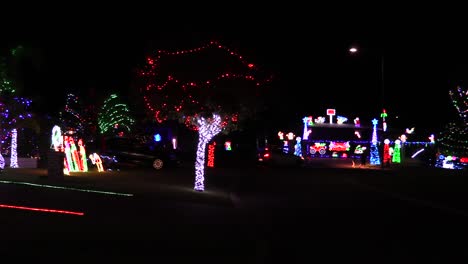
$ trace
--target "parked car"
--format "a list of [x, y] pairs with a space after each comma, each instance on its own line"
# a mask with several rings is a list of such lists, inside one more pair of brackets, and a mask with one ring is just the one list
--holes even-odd
[[105, 140], [103, 149], [100, 154], [104, 166], [110, 169], [120, 169], [124, 167], [133, 167], [137, 166], [146, 167], [151, 167], [158, 170], [168, 167], [177, 167], [181, 162], [178, 153], [173, 148], [166, 145], [150, 143], [150, 144], [141, 143], [134, 139], [118, 137], [120, 138], [111, 138]]

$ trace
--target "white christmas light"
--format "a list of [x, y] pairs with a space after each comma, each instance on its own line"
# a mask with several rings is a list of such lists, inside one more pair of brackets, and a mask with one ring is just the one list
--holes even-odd
[[213, 118], [206, 119], [202, 117], [198, 117], [197, 119], [199, 136], [199, 140], [197, 148], [195, 167], [195, 184], [194, 189], [197, 191], [204, 191], [204, 170], [205, 156], [206, 146], [212, 138], [222, 131], [221, 117], [217, 114], [213, 114]]
[[12, 135], [11, 152], [10, 167], [13, 168], [19, 168], [18, 164], [17, 151], [17, 129], [13, 129], [12, 131]]

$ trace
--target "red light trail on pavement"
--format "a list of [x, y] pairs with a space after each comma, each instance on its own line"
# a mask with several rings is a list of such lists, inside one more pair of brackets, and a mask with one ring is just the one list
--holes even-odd
[[77, 212], [62, 210], [49, 209], [41, 208], [28, 207], [11, 205], [4, 204], [0, 204], [0, 208], [4, 208], [17, 209], [23, 210], [36, 211], [52, 213], [57, 213], [75, 215], [82, 216], [85, 214], [82, 212]]

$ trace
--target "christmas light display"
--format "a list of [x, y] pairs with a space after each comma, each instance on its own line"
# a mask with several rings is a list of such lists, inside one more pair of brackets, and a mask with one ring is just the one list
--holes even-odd
[[414, 132], [415, 128], [414, 127], [410, 128], [412, 129], [406, 128], [405, 132], [406, 130], [406, 134], [412, 134]]
[[343, 124], [348, 121], [348, 118], [341, 116], [337, 116], [337, 123], [339, 124]]
[[392, 158], [392, 162], [395, 163], [401, 163], [401, 141], [397, 139], [397, 140], [394, 141], [394, 145]]
[[174, 138], [172, 140], [172, 145], [174, 150], [177, 149], [177, 140], [178, 139]]
[[377, 129], [378, 120], [374, 118], [372, 121], [373, 127], [373, 131], [370, 149], [370, 164], [373, 165], [381, 165], [380, 160], [378, 148]]
[[80, 139], [78, 140], [79, 152], [80, 170], [86, 172], [88, 171], [87, 160], [86, 150], [82, 139]]
[[206, 118], [200, 117], [198, 118], [199, 136], [199, 140], [197, 149], [197, 153], [195, 165], [195, 172], [196, 176], [195, 181], [195, 191], [204, 191], [204, 172], [205, 150], [206, 146], [209, 141], [216, 135], [222, 131], [222, 121], [220, 116], [216, 114], [213, 114], [213, 118]]
[[52, 134], [51, 143], [52, 141], [51, 148], [52, 148], [56, 151], [60, 151], [62, 149], [63, 143], [63, 139], [61, 131], [61, 129], [59, 126], [55, 125], [52, 130]]
[[278, 136], [280, 140], [284, 140], [284, 133], [280, 131], [278, 132]]
[[390, 148], [389, 143], [390, 145], [390, 140], [386, 139], [384, 140], [383, 153], [383, 163], [387, 165], [389, 165], [391, 160]]
[[209, 144], [208, 147], [208, 157], [207, 166], [213, 168], [214, 166], [215, 151], [215, 147], [216, 143], [214, 142], [213, 144]]
[[3, 170], [5, 167], [5, 161], [1, 153], [0, 154], [0, 170]]
[[304, 117], [303, 119], [304, 127], [303, 136], [303, 140], [308, 140], [308, 137], [311, 132], [312, 131], [308, 129], [308, 126], [312, 126], [313, 125], [313, 121], [311, 116], [307, 117]]
[[289, 132], [290, 133], [286, 134], [286, 136], [288, 139], [289, 140], [294, 140], [295, 135], [293, 134], [295, 133]]
[[93, 165], [96, 165], [98, 169], [98, 172], [102, 172], [104, 171], [104, 167], [103, 167], [101, 158], [100, 157], [97, 153], [93, 153], [92, 155], [91, 153], [89, 157]]
[[356, 117], [354, 120], [355, 127], [360, 127], [360, 121], [359, 117]]
[[17, 149], [17, 129], [13, 129], [12, 131], [11, 150], [10, 167], [13, 168], [19, 168], [18, 162]]
[[326, 118], [321, 116], [320, 116], [315, 119], [315, 123], [321, 124], [325, 123]]
[[103, 134], [107, 133], [113, 130], [113, 129], [122, 130], [129, 132], [131, 131], [131, 126], [136, 122], [130, 115], [130, 111], [126, 104], [121, 103], [117, 95], [112, 93], [105, 101], [98, 116], [98, 125], [100, 129], [100, 133]]
[[419, 150], [414, 153], [411, 157], [412, 158], [414, 158], [426, 149], [423, 148]]
[[456, 109], [462, 121], [466, 126], [468, 122], [468, 89], [458, 86], [456, 90], [450, 90], [449, 93], [452, 103]]
[[[260, 68], [249, 62], [235, 51], [215, 41], [212, 41], [201, 47], [173, 52], [160, 50], [153, 56], [147, 57], [146, 64], [138, 71], [145, 107], [159, 123], [169, 119], [179, 119], [188, 127], [199, 132], [199, 140], [196, 154], [195, 173], [195, 190], [204, 191], [204, 166], [206, 145], [214, 136], [222, 131], [234, 130], [247, 116], [251, 116], [259, 106], [260, 99], [259, 95], [264, 85], [271, 80], [267, 78], [259, 78]], [[192, 70], [186, 70], [194, 64], [198, 65]], [[218, 62], [215, 66], [207, 64]], [[197, 63], [202, 62], [202, 67]]]
[[65, 113], [61, 113], [60, 120], [62, 124], [66, 131], [68, 131], [76, 128], [76, 132], [80, 134], [84, 133], [84, 127], [85, 119], [79, 114], [83, 111], [83, 107], [79, 97], [73, 94], [67, 94], [66, 103], [64, 109]]
[[329, 117], [329, 123], [332, 124], [333, 122], [332, 117], [336, 114], [336, 110], [334, 109], [327, 109], [327, 114]]
[[430, 141], [430, 143], [435, 143], [435, 138], [434, 134], [431, 134], [428, 138]]
[[41, 212], [56, 213], [74, 215], [82, 216], [85, 214], [82, 212], [78, 212], [62, 210], [51, 209], [41, 208], [27, 207], [23, 206], [19, 206], [4, 204], [0, 204], [0, 208], [17, 209], [21, 210], [25, 210]]
[[301, 137], [296, 137], [296, 141], [294, 155], [301, 157], [302, 157], [302, 152]]
[[0, 118], [1, 140], [4, 142], [8, 142], [8, 137], [11, 137], [10, 146], [11, 152], [10, 163], [10, 167], [14, 168], [18, 168], [17, 157], [17, 149], [18, 147], [17, 142], [18, 132], [17, 128], [25, 127], [26, 122], [27, 119], [31, 120], [32, 114], [28, 111], [31, 105], [32, 100], [20, 97], [15, 97], [8, 99], [9, 97], [7, 96], [7, 103], [0, 103]]
[[0, 95], [8, 94], [12, 94], [16, 92], [14, 88], [12, 80], [9, 78], [8, 74], [7, 65], [4, 58], [0, 58]]
[[384, 132], [387, 131], [387, 127], [386, 118], [388, 115], [385, 109], [383, 109], [383, 110], [380, 116], [381, 116], [382, 120], [383, 130]]
[[89, 189], [85, 189], [69, 187], [59, 186], [50, 185], [38, 184], [27, 182], [8, 181], [4, 180], [0, 180], [0, 183], [5, 184], [25, 185], [28, 186], [44, 188], [56, 189], [65, 190], [75, 191], [91, 193], [103, 194], [107, 195], [124, 196], [130, 197], [134, 195], [133, 194], [104, 191], [95, 190]]
[[225, 150], [228, 151], [232, 151], [232, 145], [230, 141], [226, 141], [224, 145], [225, 146]]
[[156, 142], [160, 142], [161, 140], [161, 135], [159, 134], [155, 134], [154, 137], [154, 141]]
[[[451, 122], [447, 124], [445, 128], [438, 137], [438, 142], [440, 151], [444, 154], [448, 156], [464, 157], [468, 156], [468, 120], [467, 116], [468, 110], [468, 91], [466, 88], [459, 87], [455, 90], [450, 90], [449, 93], [452, 103], [457, 111], [460, 118], [460, 120]], [[464, 168], [456, 164], [455, 164], [454, 168]], [[453, 163], [453, 161], [447, 161], [447, 165]]]

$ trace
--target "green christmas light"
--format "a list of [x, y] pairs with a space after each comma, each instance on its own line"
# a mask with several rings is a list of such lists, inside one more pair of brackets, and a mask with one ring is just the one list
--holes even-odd
[[104, 191], [93, 190], [87, 189], [83, 189], [68, 187], [59, 186], [47, 185], [37, 184], [26, 182], [18, 182], [12, 181], [0, 180], [0, 183], [7, 184], [25, 185], [30, 186], [45, 188], [59, 189], [66, 190], [78, 191], [92, 193], [96, 193], [110, 195], [122, 196], [126, 196], [129, 197], [134, 195], [132, 194], [123, 193]]
[[131, 131], [131, 126], [134, 124], [135, 120], [130, 116], [130, 112], [126, 104], [121, 103], [117, 95], [116, 94], [112, 94], [105, 100], [98, 117], [98, 123], [101, 133], [103, 134], [113, 130], [114, 129], [122, 130]]

